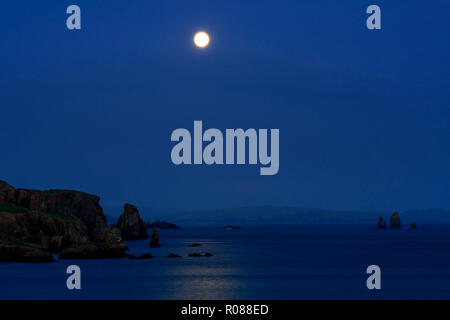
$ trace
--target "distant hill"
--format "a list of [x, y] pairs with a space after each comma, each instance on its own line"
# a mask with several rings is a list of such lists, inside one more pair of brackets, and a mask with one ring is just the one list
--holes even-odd
[[[194, 225], [259, 224], [372, 224], [376, 224], [380, 215], [389, 220], [390, 215], [394, 212], [370, 211], [337, 211], [312, 208], [283, 207], [271, 206], [260, 206], [258, 207], [230, 208], [214, 210], [186, 212], [166, 215], [162, 214], [159, 218], [183, 225]], [[410, 222], [425, 223], [450, 224], [450, 211], [435, 209], [421, 210], [400, 212], [400, 216], [403, 224], [409, 224]]]
[[[195, 211], [184, 211], [146, 207], [141, 207], [137, 206], [144, 221], [148, 221], [163, 220], [183, 226], [192, 225], [216, 225], [220, 226], [229, 224], [233, 225], [256, 224], [372, 224], [376, 225], [379, 216], [382, 215], [389, 223], [389, 217], [394, 212], [380, 211], [365, 211], [327, 210], [315, 208], [305, 208], [281, 206], [262, 206]], [[450, 224], [450, 211], [435, 209], [428, 209], [426, 210], [413, 210], [400, 212], [400, 217], [403, 225], [409, 224], [410, 222], [434, 224]], [[123, 207], [117, 207], [105, 206], [104, 209], [108, 219], [108, 223], [115, 223], [118, 217], [123, 212]]]
[[416, 222], [425, 223], [437, 223], [437, 224], [441, 223], [445, 224], [450, 223], [450, 210], [434, 209], [427, 209], [425, 210], [411, 210], [400, 213], [401, 217], [403, 216], [409, 220]]

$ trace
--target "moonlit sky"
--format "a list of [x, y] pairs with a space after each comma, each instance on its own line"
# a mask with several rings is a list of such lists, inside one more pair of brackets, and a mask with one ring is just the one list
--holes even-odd
[[[0, 75], [1, 137], [0, 178], [18, 187], [76, 189], [101, 195], [103, 204], [114, 205], [127, 201], [142, 206], [183, 209], [202, 209], [269, 204], [335, 209], [376, 210], [439, 208], [450, 209], [450, 41], [450, 1], [375, 1], [382, 8], [382, 31], [368, 31], [365, 26], [367, 1], [184, 1], [18, 1], [3, 2], [0, 12]], [[204, 128], [280, 128], [280, 170], [277, 176], [259, 176], [259, 166], [175, 166], [170, 161], [170, 132], [179, 127], [192, 129], [194, 120], [203, 120]], [[66, 6], [77, 3], [82, 9], [82, 31], [68, 31], [65, 26]], [[192, 44], [193, 35], [200, 30], [208, 31], [212, 41], [207, 49], [199, 50]]]

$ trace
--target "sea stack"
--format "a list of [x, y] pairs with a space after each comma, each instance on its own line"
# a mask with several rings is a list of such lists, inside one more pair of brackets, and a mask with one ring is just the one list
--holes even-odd
[[145, 228], [144, 222], [140, 216], [138, 209], [133, 205], [129, 204], [125, 204], [123, 214], [119, 218], [117, 226], [120, 230], [122, 235], [122, 240], [137, 240], [148, 239], [148, 234]]
[[150, 247], [151, 247], [155, 248], [160, 246], [159, 241], [159, 235], [158, 231], [156, 227], [154, 227], [151, 237], [150, 243]]
[[396, 211], [395, 211], [390, 218], [390, 228], [393, 229], [400, 229], [401, 227], [401, 223], [399, 213]]
[[379, 218], [377, 226], [378, 229], [385, 229], [387, 228], [386, 224], [386, 220], [382, 218], [384, 217], [380, 216], [379, 217]]

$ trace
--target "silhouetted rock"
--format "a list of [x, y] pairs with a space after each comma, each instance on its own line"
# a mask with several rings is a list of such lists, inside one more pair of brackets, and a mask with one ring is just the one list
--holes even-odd
[[154, 257], [149, 253], [144, 253], [146, 254], [143, 254], [139, 256], [130, 255], [129, 258], [130, 259], [149, 259]]
[[123, 240], [137, 240], [148, 239], [148, 234], [144, 225], [144, 223], [140, 216], [138, 209], [133, 205], [129, 204], [125, 204], [123, 214], [119, 218], [117, 225], [121, 232]]
[[0, 262], [20, 262], [33, 263], [50, 262], [54, 262], [55, 260], [52, 255], [52, 254], [37, 247], [32, 246], [20, 245], [10, 245], [0, 244]]
[[393, 229], [400, 229], [401, 227], [401, 223], [399, 213], [396, 211], [395, 211], [390, 218], [390, 228]]
[[171, 253], [166, 257], [171, 258], [178, 258], [183, 256], [179, 255]]
[[194, 243], [187, 246], [192, 247], [198, 247], [202, 245], [199, 243]]
[[204, 255], [200, 253], [191, 253], [187, 256], [192, 257], [209, 257], [214, 256], [210, 253], [205, 253]]
[[155, 248], [160, 246], [159, 241], [159, 234], [157, 229], [155, 228], [154, 228], [152, 233], [150, 243], [150, 247], [151, 247]]
[[415, 222], [411, 222], [413, 223], [410, 223], [410, 229], [416, 229], [417, 227], [416, 223]]
[[155, 228], [155, 227], [159, 229], [180, 229], [180, 227], [178, 225], [164, 221], [157, 220], [153, 222], [146, 222], [145, 225], [146, 228]]
[[102, 209], [99, 204], [100, 198], [97, 196], [77, 191], [63, 190], [49, 190], [45, 191], [21, 189], [16, 189], [4, 181], [0, 181], [0, 203], [5, 203], [24, 208], [30, 211], [48, 214], [56, 215], [63, 218], [77, 218], [81, 220], [85, 226], [88, 236], [91, 241], [104, 241], [106, 236], [106, 219]]
[[128, 247], [123, 244], [112, 245], [110, 244], [88, 244], [76, 247], [66, 248], [59, 256], [60, 259], [105, 259], [120, 258], [127, 257], [126, 251], [129, 251]]
[[187, 256], [192, 257], [203, 257], [203, 255], [199, 253], [191, 253]]
[[384, 217], [380, 216], [379, 217], [379, 218], [377, 226], [378, 229], [385, 229], [387, 228], [386, 224], [386, 220], [382, 218]]

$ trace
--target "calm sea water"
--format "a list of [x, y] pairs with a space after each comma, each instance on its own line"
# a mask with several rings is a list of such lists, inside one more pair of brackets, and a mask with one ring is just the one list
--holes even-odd
[[[212, 227], [187, 227], [180, 230], [164, 230], [160, 231], [162, 248], [150, 249], [147, 241], [128, 242], [131, 253], [138, 255], [149, 251], [156, 257], [149, 260], [131, 260], [125, 259], [74, 261], [63, 261], [41, 264], [0, 263], [0, 299], [7, 299], [395, 299], [450, 299], [450, 226], [419, 226], [417, 230], [378, 230], [371, 226], [315, 226], [245, 227], [240, 230], [228, 230]], [[374, 263], [382, 268], [382, 290], [370, 291], [366, 288], [366, 267]], [[82, 290], [69, 291], [66, 287], [66, 267], [72, 264], [78, 264], [82, 270]], [[191, 252], [211, 252], [215, 256], [196, 258], [186, 256]], [[181, 254], [183, 258], [164, 258], [169, 253]], [[187, 246], [194, 242], [202, 243], [202, 247], [192, 248]]]

